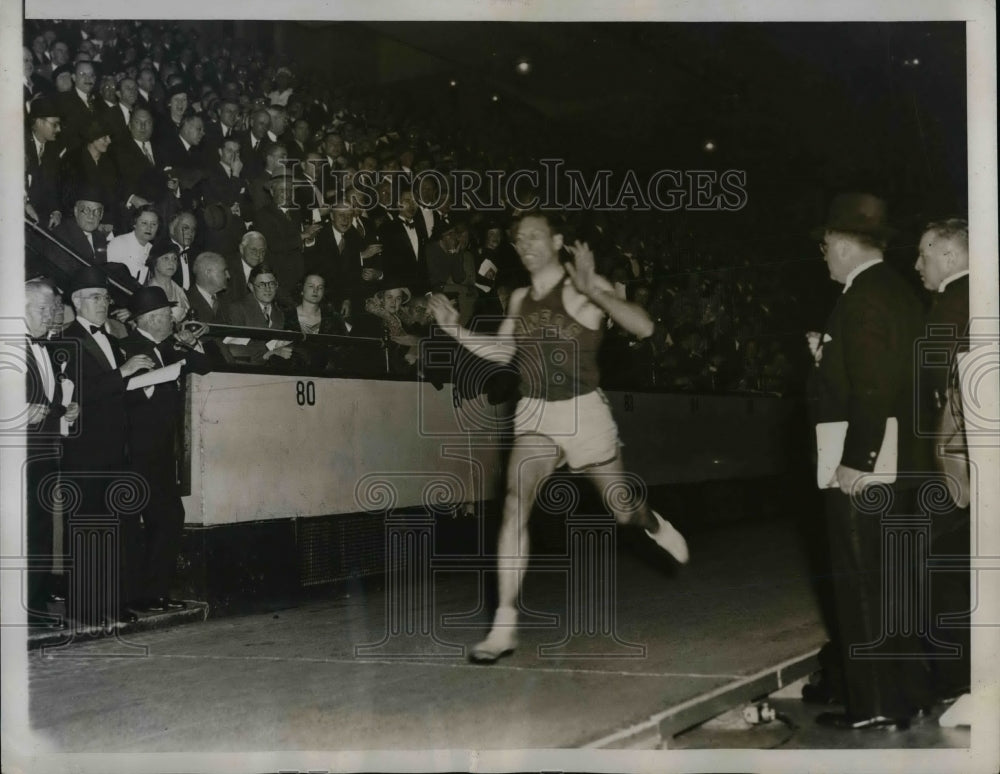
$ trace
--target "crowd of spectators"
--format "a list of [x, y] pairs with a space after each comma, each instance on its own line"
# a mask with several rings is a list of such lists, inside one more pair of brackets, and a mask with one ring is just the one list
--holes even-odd
[[[530, 132], [515, 132], [492, 111], [476, 125], [446, 121], [434, 101], [401, 96], [398, 87], [354, 87], [337, 82], [336, 73], [307, 72], [258, 45], [222, 36], [202, 36], [175, 23], [90, 21], [26, 23], [24, 54], [26, 217], [39, 227], [28, 232], [27, 276], [47, 276], [64, 292], [81, 263], [39, 232], [45, 231], [89, 263], [103, 265], [112, 281], [112, 326], [128, 321], [127, 296], [143, 285], [159, 285], [173, 303], [174, 320], [274, 329], [267, 337], [218, 336], [212, 349], [217, 366], [347, 373], [365, 369], [405, 375], [422, 373], [419, 341], [433, 332], [422, 298], [431, 289], [451, 295], [465, 323], [486, 330], [503, 312], [509, 291], [526, 280], [508, 233], [514, 209], [478, 212], [452, 204], [431, 178], [411, 191], [406, 181], [422, 170], [525, 168], [534, 161]], [[705, 391], [785, 391], [795, 379], [801, 335], [790, 336], [785, 313], [792, 302], [779, 276], [747, 260], [733, 261], [724, 242], [681, 227], [672, 213], [576, 213], [578, 233], [594, 247], [603, 271], [626, 296], [643, 304], [658, 324], [654, 336], [640, 343], [611, 328], [605, 342], [609, 386]], [[400, 185], [378, 184], [378, 201], [365, 206], [357, 175], [402, 172]]]

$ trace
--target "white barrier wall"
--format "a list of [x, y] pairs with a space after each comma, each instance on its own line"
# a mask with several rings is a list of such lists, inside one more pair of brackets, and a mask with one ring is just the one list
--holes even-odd
[[[507, 437], [501, 411], [481, 398], [454, 406], [451, 384], [438, 391], [428, 383], [216, 373], [191, 377], [189, 393], [191, 495], [184, 500], [188, 523], [205, 525], [383, 510], [388, 506], [404, 507], [472, 501], [496, 497], [502, 484], [501, 445]], [[613, 392], [608, 395], [624, 446], [625, 464], [651, 486], [719, 479], [749, 478], [782, 472], [788, 465], [787, 406], [780, 398]]]
[[188, 523], [205, 525], [384, 509], [388, 481], [396, 492], [396, 506], [418, 506], [425, 502], [464, 502], [492, 496], [499, 471], [498, 420], [494, 409], [483, 402], [454, 408], [450, 384], [439, 390], [427, 383], [214, 373], [190, 379], [191, 495], [184, 500]]

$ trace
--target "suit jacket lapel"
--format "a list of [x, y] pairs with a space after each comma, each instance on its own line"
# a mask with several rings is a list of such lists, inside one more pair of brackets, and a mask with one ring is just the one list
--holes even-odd
[[84, 348], [104, 366], [104, 370], [113, 370], [121, 365], [120, 357], [117, 345], [115, 341], [110, 335], [106, 334], [112, 351], [114, 362], [114, 366], [108, 366], [107, 361], [107, 357], [92, 335], [91, 335], [79, 325], [81, 329], [80, 334]]

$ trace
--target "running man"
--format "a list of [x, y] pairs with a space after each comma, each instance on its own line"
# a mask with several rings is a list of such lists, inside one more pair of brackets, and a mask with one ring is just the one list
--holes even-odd
[[[528, 519], [543, 480], [564, 462], [574, 472], [585, 472], [600, 489], [627, 483], [619, 447], [617, 428], [599, 384], [597, 354], [607, 317], [640, 339], [652, 335], [654, 324], [641, 306], [617, 298], [609, 281], [595, 272], [594, 256], [586, 243], [567, 246], [575, 261], [564, 265], [559, 258], [564, 236], [549, 214], [535, 213], [524, 215], [517, 225], [515, 247], [531, 278], [531, 285], [512, 292], [507, 315], [495, 336], [477, 335], [458, 325], [459, 314], [446, 296], [435, 293], [428, 305], [438, 324], [472, 353], [497, 363], [515, 362], [521, 375], [522, 395], [513, 418], [515, 439], [508, 466], [507, 487], [498, 542], [499, 604], [489, 636], [470, 650], [470, 661], [489, 664], [512, 652], [516, 645], [517, 603], [524, 564], [529, 555]], [[640, 526], [662, 548], [683, 564], [689, 559], [685, 538], [668, 522], [640, 501], [623, 511], [616, 498], [604, 498], [619, 523]]]

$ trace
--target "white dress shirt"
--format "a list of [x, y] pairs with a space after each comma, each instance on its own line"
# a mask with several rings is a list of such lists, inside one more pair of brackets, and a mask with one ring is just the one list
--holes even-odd
[[141, 283], [145, 281], [148, 271], [146, 261], [153, 243], [140, 244], [133, 231], [115, 237], [108, 242], [107, 251], [107, 262], [121, 263], [127, 266], [130, 274]]

